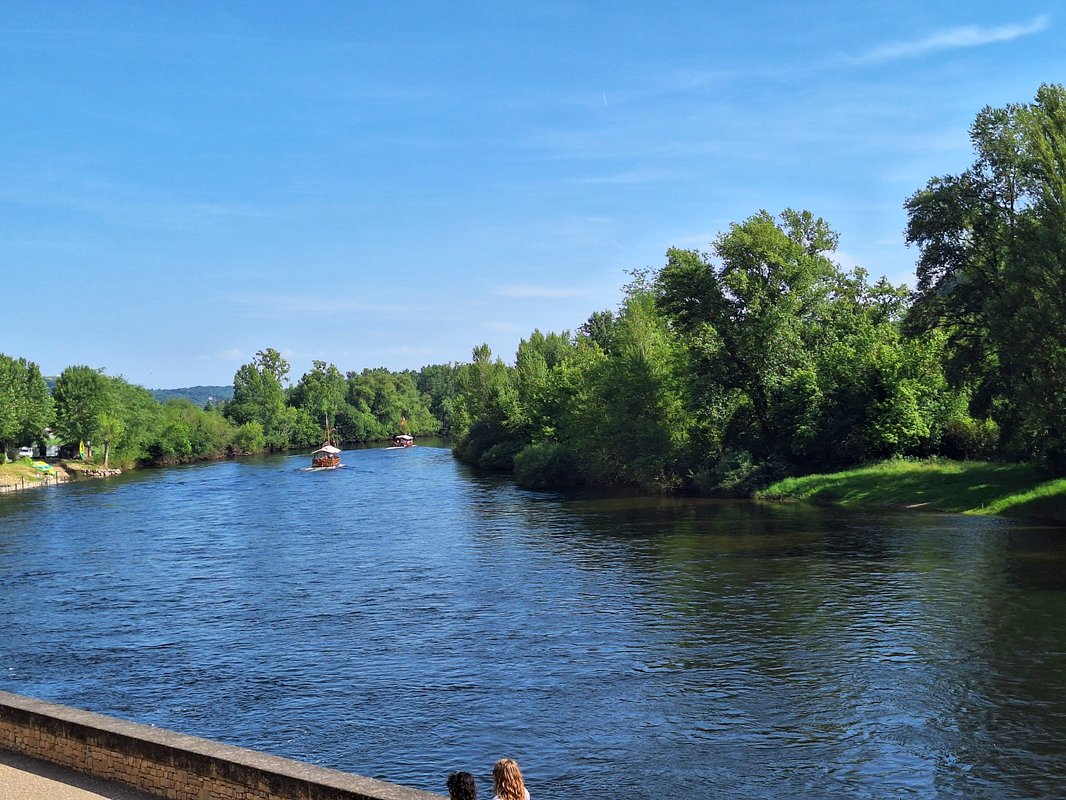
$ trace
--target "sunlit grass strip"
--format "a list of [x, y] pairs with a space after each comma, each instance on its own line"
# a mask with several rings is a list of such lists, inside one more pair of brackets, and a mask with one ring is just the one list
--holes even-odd
[[992, 502], [977, 513], [1030, 516], [1066, 522], [1066, 478], [1041, 483], [1027, 492], [1017, 494]]
[[865, 467], [838, 473], [813, 475], [779, 481], [758, 494], [762, 499], [786, 499], [831, 502], [845, 506], [880, 506], [919, 508], [956, 513], [1017, 515], [1066, 522], [1066, 480], [1049, 481], [1036, 468], [1026, 465], [1008, 465], [979, 462], [889, 460]]

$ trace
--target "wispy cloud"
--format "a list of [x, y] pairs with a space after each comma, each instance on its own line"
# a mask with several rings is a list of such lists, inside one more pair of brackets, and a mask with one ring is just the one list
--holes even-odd
[[491, 321], [486, 321], [482, 326], [486, 329], [497, 333], [512, 334], [521, 334], [525, 329], [520, 326], [513, 323]]
[[586, 185], [634, 185], [674, 181], [687, 176], [682, 170], [671, 169], [635, 168], [598, 176], [578, 178], [576, 183]]
[[580, 296], [587, 293], [579, 289], [567, 287], [527, 284], [513, 284], [494, 288], [493, 293], [499, 296], [522, 299], [541, 298], [560, 298]]
[[355, 299], [351, 297], [338, 297], [327, 295], [272, 293], [258, 293], [252, 294], [230, 295], [228, 299], [233, 305], [244, 307], [246, 316], [251, 316], [270, 319], [308, 316], [316, 314], [332, 315], [375, 312], [388, 313], [405, 311], [405, 306], [397, 304], [384, 304]]
[[217, 361], [229, 363], [236, 363], [244, 361], [248, 358], [239, 348], [235, 347], [223, 351], [213, 352], [200, 355], [197, 360], [211, 362]]
[[923, 38], [910, 41], [893, 42], [878, 46], [852, 59], [856, 63], [878, 63], [918, 57], [934, 52], [975, 47], [1010, 41], [1025, 36], [1041, 32], [1048, 28], [1050, 21], [1045, 14], [1028, 22], [1011, 24], [993, 27], [963, 26], [937, 32]]

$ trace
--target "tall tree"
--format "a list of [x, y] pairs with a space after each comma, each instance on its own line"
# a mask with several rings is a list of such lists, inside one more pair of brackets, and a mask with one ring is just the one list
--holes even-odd
[[66, 368], [57, 378], [53, 388], [53, 394], [56, 410], [56, 426], [59, 434], [68, 444], [85, 443], [87, 454], [91, 458], [91, 448], [99, 433], [101, 416], [113, 410], [109, 381], [102, 371], [81, 365]]
[[258, 352], [252, 362], [239, 368], [234, 378], [234, 392], [232, 401], [226, 405], [225, 415], [239, 425], [257, 421], [262, 427], [269, 447], [273, 449], [286, 449], [296, 415], [287, 411], [284, 384], [290, 367], [277, 350], [269, 348]]
[[308, 412], [312, 418], [320, 422], [328, 418], [332, 425], [336, 424], [337, 416], [343, 407], [347, 388], [346, 378], [335, 365], [319, 360], [315, 360], [311, 371], [304, 374], [299, 381], [289, 392], [289, 403]]
[[0, 353], [0, 456], [9, 446], [43, 441], [45, 429], [51, 425], [54, 418], [53, 402], [46, 383], [37, 364], [22, 358], [16, 359]]
[[1066, 473], [1066, 90], [1060, 85], [1043, 85], [1031, 104], [982, 109], [970, 130], [976, 162], [961, 175], [935, 178], [907, 201], [909, 243], [919, 246], [917, 298], [908, 322], [913, 330], [943, 329], [947, 336], [952, 380], [958, 385], [974, 385], [975, 412], [993, 415], [1001, 425], [1003, 451], [1010, 456], [1042, 458], [1055, 472]]
[[574, 348], [553, 375], [556, 391], [565, 386], [569, 396], [565, 407], [555, 401], [557, 438], [566, 443], [586, 482], [597, 484], [624, 484], [663, 489], [677, 485], [681, 476], [679, 462], [689, 431], [682, 401], [687, 366], [683, 347], [656, 306], [654, 293], [640, 274], [626, 289], [627, 295], [611, 329], [611, 351], [607, 353], [585, 336], [581, 346]]
[[456, 402], [458, 365], [454, 363], [429, 365], [422, 368], [416, 377], [416, 385], [420, 393], [428, 398], [430, 414], [440, 423], [441, 433], [451, 433], [455, 428], [451, 416], [451, 409]]
[[789, 209], [780, 214], [780, 224], [765, 210], [719, 235], [713, 247], [721, 266], [715, 266], [708, 256], [694, 251], [670, 249], [665, 267], [657, 274], [658, 301], [665, 314], [692, 345], [696, 381], [692, 387], [697, 405], [707, 414], [729, 417], [736, 423], [749, 414], [751, 435], [746, 443], [762, 457], [772, 449], [779, 433], [772, 411], [773, 396], [796, 370], [810, 366], [810, 354], [804, 342], [804, 330], [822, 311], [838, 272], [826, 254], [835, 249], [837, 236], [822, 219]]
[[117, 413], [108, 411], [100, 414], [98, 418], [98, 427], [103, 447], [104, 460], [103, 465], [106, 470], [109, 466], [111, 447], [118, 444], [125, 432], [125, 428], [121, 418]]

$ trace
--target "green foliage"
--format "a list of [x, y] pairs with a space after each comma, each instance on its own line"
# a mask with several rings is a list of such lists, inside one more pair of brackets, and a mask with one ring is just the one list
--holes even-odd
[[516, 456], [526, 445], [522, 440], [512, 439], [507, 439], [493, 445], [479, 455], [476, 465], [482, 469], [498, 471], [512, 471], [514, 467], [514, 460]]
[[309, 417], [315, 420], [321, 420], [320, 427], [326, 419], [336, 420], [338, 414], [344, 406], [348, 385], [346, 378], [335, 365], [316, 360], [311, 371], [303, 375], [298, 383], [289, 391], [288, 404], [306, 412]]
[[705, 255], [692, 251], [670, 250], [666, 266], [657, 274], [658, 304], [677, 331], [689, 341], [696, 370], [691, 387], [697, 405], [718, 409], [735, 391], [744, 394], [758, 430], [758, 442], [753, 443], [758, 457], [770, 455], [781, 432], [772, 408], [775, 391], [789, 383], [792, 373], [810, 366], [810, 350], [804, 334], [816, 329], [839, 273], [824, 253], [833, 249], [837, 238], [825, 222], [806, 212], [784, 211], [779, 224], [764, 210], [717, 238], [714, 249], [722, 264], [716, 268]]
[[909, 242], [919, 246], [918, 288], [908, 323], [913, 330], [943, 329], [948, 335], [946, 359], [953, 385], [973, 387], [974, 412], [994, 416], [1000, 435], [1000, 452], [1015, 458], [1038, 458], [1055, 471], [1066, 471], [1066, 461], [1060, 458], [1066, 436], [1066, 113], [1066, 88], [1044, 85], [1030, 104], [983, 109], [970, 129], [977, 160], [964, 174], [933, 179], [907, 201]]
[[[453, 453], [460, 461], [472, 465], [479, 465], [483, 455], [499, 445], [512, 441], [511, 433], [502, 425], [488, 420], [477, 420], [470, 427], [463, 436], [459, 438], [453, 446]], [[499, 460], [491, 459], [485, 465], [492, 466], [499, 464]], [[520, 440], [515, 440], [515, 453], [522, 443]]]
[[349, 372], [347, 379], [347, 407], [341, 416], [339, 428], [343, 439], [351, 441], [383, 440], [405, 431], [413, 435], [437, 433], [441, 423], [429, 411], [429, 399], [419, 391], [415, 373], [409, 372], [394, 373], [382, 368], [364, 370], [360, 373]]
[[513, 457], [514, 478], [520, 487], [539, 490], [557, 488], [569, 488], [581, 485], [583, 481], [575, 458], [567, 446], [558, 442], [545, 442], [527, 445]]
[[[288, 440], [288, 447], [306, 448], [319, 446], [323, 444], [324, 436], [323, 424], [314, 417], [306, 410], [302, 408], [295, 408]], [[337, 440], [335, 434], [332, 439]]]
[[258, 422], [263, 430], [268, 447], [272, 449], [285, 449], [288, 445], [289, 435], [295, 423], [295, 416], [288, 412], [283, 384], [290, 367], [280, 353], [272, 348], [258, 351], [252, 362], [241, 367], [235, 375], [233, 400], [225, 406], [224, 412], [227, 417], [239, 426], [251, 422]]
[[171, 399], [159, 406], [154, 416], [151, 433], [138, 460], [154, 463], [174, 463], [222, 456], [232, 451], [236, 427], [216, 411], [201, 409], [188, 399]]
[[121, 440], [125, 433], [125, 426], [120, 416], [116, 413], [110, 410], [100, 414], [98, 421], [98, 427], [104, 451], [104, 465], [105, 469], [109, 466], [111, 447], [118, 444]]
[[780, 478], [786, 471], [780, 463], [773, 460], [756, 460], [749, 451], [727, 449], [720, 452], [716, 461], [710, 468], [701, 471], [694, 476], [694, 484], [705, 494], [729, 497], [748, 497], [761, 488]]
[[670, 250], [665, 267], [656, 276], [658, 306], [687, 343], [690, 365], [685, 400], [693, 423], [692, 438], [703, 449], [690, 463], [697, 485], [718, 482], [730, 492], [743, 491], [787, 464], [791, 470], [846, 466], [881, 456], [928, 453], [938, 440], [943, 408], [950, 400], [934, 337], [905, 340], [899, 326], [907, 291], [881, 280], [871, 285], [863, 269], [845, 273], [828, 258], [837, 239], [826, 223], [807, 212], [784, 211], [777, 222], [764, 211], [721, 235], [714, 245], [720, 264], [695, 251]]
[[119, 462], [126, 464], [150, 460], [148, 456], [150, 446], [160, 434], [163, 425], [162, 410], [152, 393], [142, 387], [132, 385], [120, 378], [107, 377], [112, 401], [109, 411], [121, 424], [122, 432], [117, 442], [113, 442], [116, 457]]
[[233, 450], [239, 454], [249, 454], [262, 452], [266, 449], [267, 443], [262, 424], [254, 421], [242, 424], [235, 433], [233, 441]]
[[54, 406], [45, 381], [37, 365], [22, 358], [16, 359], [0, 353], [0, 455], [4, 454], [9, 447], [43, 441], [45, 429], [51, 425], [54, 418]]
[[93, 441], [98, 438], [101, 417], [110, 412], [113, 406], [110, 383], [102, 371], [83, 366], [73, 366], [65, 369], [58, 377], [53, 388], [53, 397], [56, 409], [56, 428], [60, 436], [68, 443], [84, 442], [89, 449]]
[[[678, 462], [687, 440], [681, 397], [684, 369], [684, 350], [659, 314], [648, 286], [639, 277], [631, 286], [619, 314], [599, 317], [601, 322], [611, 324], [609, 353], [584, 332], [573, 341], [568, 335], [540, 337], [536, 334], [528, 342], [527, 362], [539, 366], [518, 379], [526, 429], [534, 442], [559, 442], [565, 444], [569, 460], [584, 482], [599, 485], [630, 485], [662, 490], [677, 485]], [[558, 472], [568, 485], [574, 483], [569, 464]], [[542, 362], [534, 356], [543, 350], [552, 354]]]
[[453, 421], [455, 438], [452, 450], [458, 459], [470, 464], [477, 464], [482, 455], [493, 446], [511, 438], [524, 443], [528, 442], [528, 432], [521, 406], [513, 372], [499, 358], [493, 359], [490, 347], [484, 344], [473, 349], [473, 361], [460, 367], [455, 377], [456, 394], [450, 407], [450, 415]]
[[428, 410], [431, 417], [439, 421], [441, 433], [452, 433], [455, 429], [451, 413], [451, 408], [457, 393], [457, 374], [460, 367], [456, 364], [444, 364], [424, 366], [415, 377], [417, 389], [422, 396], [428, 400]]

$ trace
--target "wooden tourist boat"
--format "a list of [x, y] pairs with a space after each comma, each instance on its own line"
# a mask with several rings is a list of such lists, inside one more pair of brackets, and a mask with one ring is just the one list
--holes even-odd
[[312, 453], [312, 468], [330, 468], [340, 466], [340, 449], [330, 444], [325, 444]]
[[396, 435], [392, 439], [392, 447], [410, 447], [414, 445], [414, 437], [408, 434], [408, 426], [405, 414], [400, 421], [401, 433]]
[[312, 468], [317, 469], [333, 468], [341, 465], [340, 456], [341, 450], [332, 443], [332, 435], [327, 415], [324, 441], [323, 445], [319, 448], [312, 452]]

